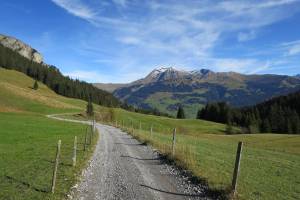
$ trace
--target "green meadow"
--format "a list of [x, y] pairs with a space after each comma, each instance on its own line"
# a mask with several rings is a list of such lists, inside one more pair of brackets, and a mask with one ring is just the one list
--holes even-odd
[[[0, 69], [0, 199], [10, 200], [27, 199], [65, 199], [72, 185], [75, 184], [91, 153], [93, 147], [90, 147], [89, 151], [83, 151], [83, 143], [86, 131], [88, 127], [82, 124], [65, 122], [47, 118], [45, 115], [55, 113], [78, 112], [84, 110], [85, 102], [79, 100], [66, 98], [56, 94], [44, 85], [39, 83], [39, 90], [31, 90], [34, 80], [21, 73], [15, 71]], [[58, 169], [56, 188], [54, 195], [51, 192], [51, 184], [57, 145], [58, 140], [62, 140], [60, 161]], [[74, 136], [78, 137], [77, 166], [72, 168], [72, 159]], [[95, 145], [96, 137], [93, 141], [93, 146]]]
[[[113, 126], [117, 125], [136, 137], [143, 142], [147, 142], [157, 149], [171, 158], [181, 167], [188, 169], [197, 177], [208, 184], [212, 190], [224, 192], [229, 196], [236, 153], [237, 145], [239, 141], [243, 141], [243, 147], [239, 179], [238, 182], [238, 199], [277, 199], [298, 199], [300, 195], [300, 135], [276, 134], [245, 134], [225, 135], [226, 125], [201, 120], [192, 120], [190, 119], [180, 120], [128, 112], [121, 109], [115, 109], [113, 113], [114, 119]], [[177, 128], [175, 157], [171, 157], [172, 133], [174, 128]], [[107, 108], [102, 108], [101, 114], [109, 112]], [[152, 125], [153, 132], [151, 136], [150, 129]], [[235, 128], [236, 132], [240, 129]]]
[[[117, 108], [108, 108], [94, 105], [97, 121], [119, 126], [140, 140], [148, 143], [174, 160], [176, 164], [190, 171], [199, 179], [206, 182], [212, 190], [229, 192], [230, 188], [237, 144], [240, 140], [244, 142], [238, 186], [238, 199], [299, 199], [300, 193], [300, 136], [296, 135], [278, 134], [226, 135], [226, 125], [202, 120], [195, 120], [189, 119], [181, 120], [130, 112]], [[58, 95], [40, 83], [37, 91], [30, 89], [35, 81], [21, 73], [0, 68], [0, 199], [61, 199], [65, 198], [71, 186], [76, 182], [78, 175], [88, 159], [92, 151], [84, 152], [82, 143], [87, 126], [79, 124], [54, 120], [45, 117], [46, 114], [61, 113], [82, 113], [74, 115], [65, 115], [65, 117], [76, 119], [85, 119], [84, 113], [86, 102], [80, 100], [67, 98]], [[52, 170], [53, 170], [57, 141], [62, 139], [62, 150], [58, 178], [57, 189], [54, 195], [50, 193]], [[72, 149], [73, 141], [75, 134], [79, 139], [78, 164], [76, 168], [71, 167]], [[171, 157], [172, 132], [175, 127], [177, 131], [175, 157]], [[149, 134], [151, 126], [153, 127], [153, 135]], [[239, 132], [239, 128], [234, 128], [234, 131]]]

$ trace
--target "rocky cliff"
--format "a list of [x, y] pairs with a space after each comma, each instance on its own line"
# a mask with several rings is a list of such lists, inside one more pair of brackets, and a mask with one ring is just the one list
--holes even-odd
[[17, 39], [9, 36], [6, 36], [2, 34], [0, 34], [0, 44], [1, 44], [6, 47], [11, 49], [16, 52], [32, 61], [39, 63], [43, 63], [43, 58], [41, 54], [39, 52], [28, 45]]

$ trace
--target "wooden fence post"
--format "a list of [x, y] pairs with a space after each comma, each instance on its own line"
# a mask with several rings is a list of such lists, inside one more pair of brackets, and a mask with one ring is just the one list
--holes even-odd
[[72, 159], [73, 163], [73, 167], [77, 166], [76, 165], [76, 158], [77, 154], [76, 156], [77, 152], [77, 136], [75, 136], [74, 141], [73, 157]]
[[153, 131], [153, 125], [151, 123], [150, 134], [151, 138], [152, 137]]
[[54, 193], [55, 191], [55, 186], [56, 182], [57, 172], [59, 161], [60, 152], [61, 144], [61, 140], [59, 140], [57, 146], [56, 156], [54, 169], [53, 173], [52, 182], [51, 192]]
[[85, 138], [84, 147], [84, 151], [86, 151], [87, 141], [87, 137], [88, 127], [86, 130]]
[[95, 117], [93, 120], [93, 126], [92, 124], [93, 128], [93, 133], [95, 130]]
[[139, 126], [140, 132], [142, 128], [142, 126], [141, 122], [140, 120]]
[[242, 152], [243, 142], [239, 142], [238, 145], [236, 155], [235, 166], [233, 174], [232, 184], [232, 188], [233, 196], [235, 195], [237, 187], [237, 184], [239, 172], [241, 156]]
[[172, 155], [174, 158], [175, 152], [176, 138], [176, 129], [175, 127], [173, 131], [173, 135], [172, 148]]
[[90, 139], [89, 143], [91, 146], [92, 142], [93, 134], [93, 129], [91, 124], [91, 132], [90, 136], [89, 140]]

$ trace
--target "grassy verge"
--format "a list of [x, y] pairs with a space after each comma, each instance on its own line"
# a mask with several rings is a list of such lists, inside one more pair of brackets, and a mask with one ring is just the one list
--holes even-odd
[[151, 144], [154, 148], [158, 149], [164, 154], [175, 160], [176, 164], [190, 171], [196, 176], [208, 183], [209, 187], [213, 190], [230, 192], [230, 187], [235, 158], [236, 149], [238, 141], [243, 141], [244, 143], [238, 187], [238, 199], [269, 199], [272, 195], [272, 199], [298, 199], [300, 192], [300, 136], [292, 135], [259, 134], [255, 135], [227, 135], [199, 133], [198, 135], [194, 134], [182, 134], [182, 132], [177, 132], [176, 149], [175, 157], [171, 157], [172, 132], [163, 132], [155, 131], [150, 136], [150, 131], [136, 128], [132, 130], [131, 126], [124, 127], [124, 129], [142, 141]]
[[[8, 200], [13, 199], [64, 199], [70, 188], [76, 181], [78, 174], [85, 165], [92, 151], [83, 151], [83, 144], [87, 125], [66, 122], [49, 119], [43, 116], [35, 114], [5, 113], [0, 113], [0, 189], [0, 199], [4, 199]], [[56, 191], [54, 195], [50, 193], [53, 168], [56, 151], [56, 147], [58, 139], [62, 140], [60, 163], [58, 170]], [[72, 159], [73, 143], [75, 134], [78, 138], [77, 166], [72, 168]], [[94, 138], [93, 145], [95, 144], [97, 138]]]

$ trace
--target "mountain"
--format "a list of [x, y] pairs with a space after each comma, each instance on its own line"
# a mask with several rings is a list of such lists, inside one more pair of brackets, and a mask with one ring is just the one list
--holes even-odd
[[126, 86], [128, 84], [116, 83], [94, 83], [93, 85], [98, 88], [111, 93], [115, 90], [122, 87]]
[[0, 67], [4, 68], [18, 71], [23, 73], [34, 79], [43, 83], [46, 85], [56, 93], [67, 97], [76, 98], [88, 101], [91, 100], [95, 103], [100, 105], [116, 107], [120, 106], [121, 102], [115, 97], [111, 93], [102, 90], [96, 87], [89, 83], [83, 81], [75, 80], [63, 75], [57, 67], [53, 66], [43, 63], [42, 58], [39, 53], [28, 45], [14, 38], [1, 35], [0, 52]]
[[30, 60], [39, 63], [43, 63], [43, 57], [39, 52], [28, 45], [17, 39], [9, 36], [6, 36], [2, 34], [0, 34], [0, 44], [16, 52]]
[[138, 106], [145, 109], [152, 108], [156, 108], [161, 111], [174, 115], [179, 105], [182, 104], [186, 112], [188, 117], [195, 117], [197, 110], [208, 102], [227, 101], [230, 105], [239, 107], [243, 106], [252, 105], [273, 97], [286, 94], [300, 90], [300, 79], [292, 76], [267, 74], [263, 75], [248, 75], [232, 72], [215, 72], [205, 69], [190, 71], [178, 70], [172, 67], [162, 67], [153, 70], [150, 74], [143, 78], [123, 86], [114, 90], [113, 94], [120, 99], [132, 105]]

